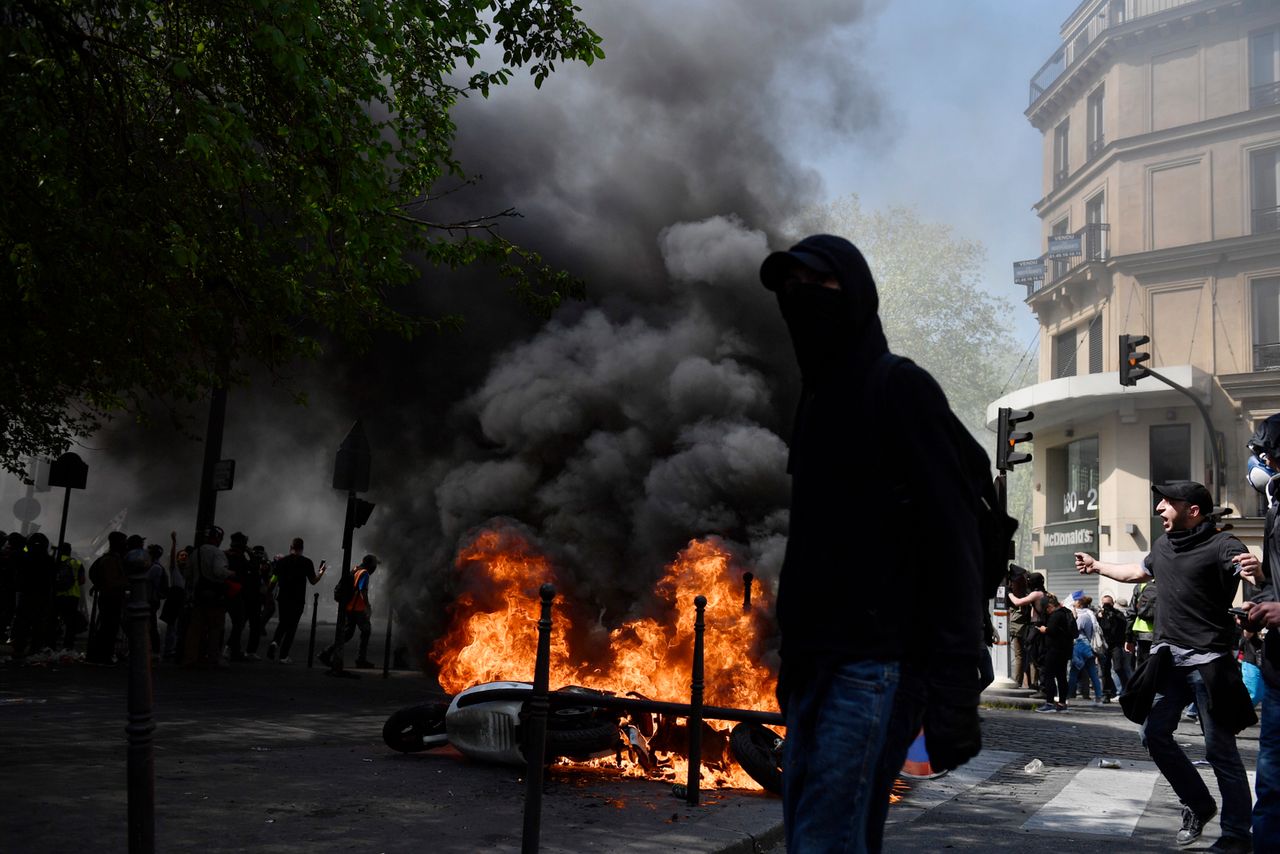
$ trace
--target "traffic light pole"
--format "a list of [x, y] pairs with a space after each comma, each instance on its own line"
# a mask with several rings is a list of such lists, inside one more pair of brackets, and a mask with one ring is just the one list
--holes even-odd
[[1221, 506], [1222, 501], [1221, 494], [1222, 483], [1224, 476], [1218, 443], [1217, 434], [1213, 425], [1208, 407], [1194, 392], [1176, 383], [1152, 369], [1145, 368], [1146, 375], [1156, 379], [1186, 396], [1194, 403], [1204, 422], [1212, 453], [1214, 469], [1214, 502], [1216, 506]]

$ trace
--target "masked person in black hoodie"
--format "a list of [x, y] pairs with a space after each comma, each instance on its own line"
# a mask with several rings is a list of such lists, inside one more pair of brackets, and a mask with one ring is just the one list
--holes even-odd
[[[979, 534], [973, 507], [957, 497], [971, 490], [950, 428], [954, 422], [944, 393], [927, 371], [891, 355], [879, 321], [877, 289], [865, 260], [854, 245], [839, 237], [818, 234], [764, 260], [761, 281], [776, 294], [799, 364], [802, 383], [787, 469], [792, 477], [790, 528], [777, 602], [782, 662], [777, 695], [787, 724], [783, 791], [786, 844], [790, 851], [879, 851], [891, 784], [923, 722], [930, 759], [935, 771], [957, 767], [981, 749], [977, 707], [984, 646]], [[943, 605], [917, 621], [900, 619], [900, 590], [907, 578]], [[938, 551], [906, 564], [890, 559], [925, 524]], [[908, 479], [906, 467], [916, 453], [928, 457], [929, 477]]]
[[1280, 416], [1273, 415], [1261, 423], [1248, 444], [1253, 455], [1249, 461], [1248, 481], [1267, 497], [1268, 507], [1265, 524], [1261, 590], [1255, 603], [1247, 603], [1249, 617], [1243, 621], [1244, 628], [1254, 632], [1267, 628], [1261, 661], [1263, 681], [1262, 709], [1256, 772], [1256, 800], [1253, 811], [1253, 834], [1256, 851], [1280, 851], [1280, 590], [1277, 586], [1277, 570], [1280, 566], [1280, 527], [1276, 523], [1280, 500]]
[[[1212, 497], [1203, 485], [1189, 481], [1176, 481], [1152, 486], [1165, 535], [1156, 541], [1141, 565], [1106, 564], [1085, 553], [1075, 553], [1077, 569], [1082, 573], [1098, 573], [1122, 582], [1135, 582], [1154, 577], [1160, 588], [1150, 655], [1121, 701], [1127, 717], [1141, 723], [1144, 746], [1183, 804], [1182, 827], [1175, 839], [1181, 846], [1195, 841], [1218, 810], [1214, 797], [1174, 736], [1183, 707], [1196, 703], [1205, 740], [1206, 758], [1214, 771], [1222, 798], [1221, 835], [1212, 851], [1251, 851], [1252, 796], [1234, 735], [1257, 720], [1235, 660], [1235, 624], [1229, 613], [1242, 575], [1251, 579], [1262, 575], [1257, 561], [1237, 538], [1215, 526]], [[1150, 694], [1149, 712], [1138, 700]], [[1153, 687], [1149, 693], [1134, 687], [1141, 682]]]

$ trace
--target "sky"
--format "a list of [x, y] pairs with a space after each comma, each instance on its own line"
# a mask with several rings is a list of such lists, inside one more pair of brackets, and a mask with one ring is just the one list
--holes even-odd
[[[1021, 353], [1034, 339], [1035, 323], [1011, 277], [1012, 261], [1039, 256], [1040, 135], [1026, 122], [1028, 80], [1053, 51], [1071, 3], [922, 0], [807, 0], [799, 5], [760, 0], [612, 4], [584, 1], [584, 18], [603, 35], [607, 59], [591, 68], [562, 67], [537, 91], [525, 80], [459, 107], [457, 154], [481, 181], [475, 190], [444, 199], [437, 219], [517, 206], [525, 217], [510, 224], [510, 235], [588, 280], [589, 299], [566, 307], [545, 326], [519, 309], [487, 272], [429, 273], [403, 306], [431, 313], [460, 312], [468, 319], [463, 331], [410, 343], [382, 342], [368, 358], [334, 352], [319, 366], [298, 371], [312, 404], [302, 411], [270, 383], [231, 392], [223, 457], [237, 459], [236, 488], [220, 496], [218, 523], [282, 553], [292, 535], [306, 538], [310, 556], [338, 562], [343, 502], [329, 484], [334, 450], [356, 417], [364, 418], [374, 452], [373, 519], [356, 534], [355, 555], [377, 550], [404, 601], [437, 602], [449, 595], [451, 557], [473, 528], [501, 518], [572, 568], [570, 581], [596, 597], [602, 613], [621, 613], [683, 541], [711, 532], [728, 538], [764, 579], [776, 572], [785, 538], [785, 434], [796, 394], [790, 348], [773, 302], [754, 277], [761, 257], [795, 239], [785, 224], [816, 204], [857, 193], [865, 210], [906, 207], [987, 249], [981, 285], [1010, 303], [1010, 334]], [[68, 539], [81, 548], [118, 512], [128, 511], [125, 529], [166, 545], [170, 529], [189, 542], [198, 481], [199, 445], [163, 430], [119, 421], [75, 448], [90, 465], [89, 489], [73, 495]], [[62, 495], [45, 493], [39, 525], [55, 535]], [[0, 478], [0, 507], [24, 494], [11, 478]], [[407, 623], [431, 626], [430, 604]]]

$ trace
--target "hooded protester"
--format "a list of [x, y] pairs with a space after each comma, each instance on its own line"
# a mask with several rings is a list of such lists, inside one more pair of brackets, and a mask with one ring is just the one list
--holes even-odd
[[1276, 571], [1280, 564], [1280, 528], [1275, 524], [1280, 502], [1280, 414], [1264, 419], [1247, 445], [1253, 456], [1249, 459], [1247, 479], [1252, 486], [1266, 496], [1268, 505], [1264, 530], [1261, 590], [1253, 603], [1246, 603], [1250, 615], [1242, 623], [1251, 633], [1270, 628], [1264, 638], [1261, 665], [1263, 683], [1261, 721], [1258, 745], [1255, 790], [1256, 797], [1252, 818], [1253, 843], [1257, 851], [1280, 850], [1280, 591], [1277, 587]]
[[[936, 770], [954, 768], [979, 752], [979, 675], [984, 649], [979, 532], [973, 509], [955, 497], [970, 488], [949, 427], [954, 422], [944, 392], [927, 372], [907, 360], [891, 357], [878, 315], [878, 294], [868, 265], [855, 245], [840, 237], [819, 234], [764, 259], [761, 282], [776, 295], [799, 362], [802, 385], [787, 468], [792, 477], [790, 528], [777, 599], [782, 661], [778, 693], [788, 732], [784, 762], [784, 823], [788, 850], [880, 850], [892, 782], [924, 720], [931, 762]], [[899, 520], [929, 519], [932, 539], [947, 544], [945, 560], [921, 560], [905, 568], [888, 558], [909, 539]], [[912, 583], [955, 606], [936, 609], [924, 623], [901, 620], [897, 604], [908, 573]], [[889, 447], [928, 454], [931, 477], [908, 481]]]
[[37, 652], [53, 645], [53, 603], [57, 562], [51, 553], [47, 536], [42, 533], [34, 533], [28, 539], [19, 566], [17, 581], [18, 600], [12, 640], [14, 659], [22, 659], [28, 651]]
[[116, 663], [114, 652], [118, 633], [120, 629], [127, 585], [125, 559], [129, 537], [121, 531], [113, 531], [108, 536], [108, 551], [96, 559], [89, 569], [89, 579], [93, 586], [93, 594], [96, 598], [96, 623], [91, 629], [86, 660], [93, 664], [110, 665]]

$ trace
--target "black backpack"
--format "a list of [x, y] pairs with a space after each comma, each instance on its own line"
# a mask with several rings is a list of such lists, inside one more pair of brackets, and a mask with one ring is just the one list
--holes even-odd
[[349, 601], [354, 593], [354, 582], [353, 573], [349, 572], [343, 572], [340, 576], [339, 580], [334, 589], [333, 597], [335, 602], [342, 603]]
[[1134, 616], [1154, 626], [1157, 593], [1156, 582], [1153, 580], [1146, 583], [1138, 595], [1134, 605]]
[[[962, 467], [972, 488], [968, 497], [978, 525], [981, 550], [982, 597], [992, 599], [1009, 573], [1010, 545], [1019, 523], [1004, 511], [991, 474], [990, 457], [954, 413], [949, 411], [949, 433]], [[886, 352], [873, 364], [868, 382], [872, 402], [883, 401], [883, 390], [892, 369], [903, 363], [913, 363], [909, 359]], [[895, 492], [905, 492], [906, 486], [904, 481], [895, 487]], [[878, 405], [870, 411], [884, 411], [883, 406]]]

